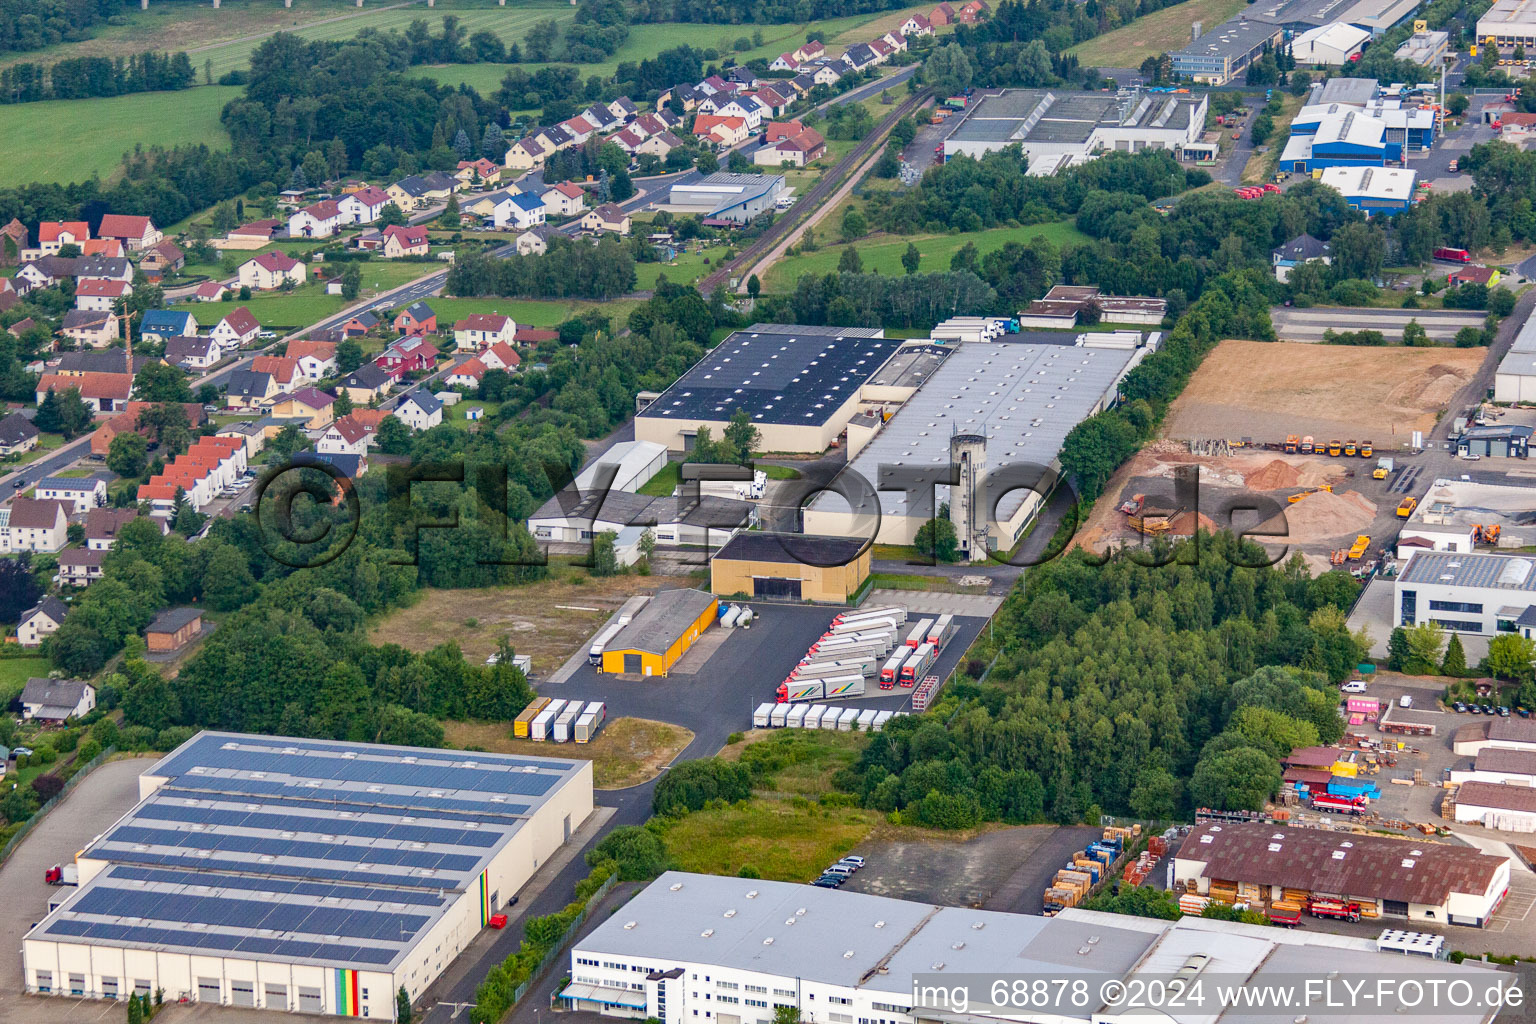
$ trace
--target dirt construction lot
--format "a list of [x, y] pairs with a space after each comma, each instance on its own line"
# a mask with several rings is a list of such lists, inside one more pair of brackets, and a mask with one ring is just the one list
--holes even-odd
[[535, 676], [548, 676], [582, 645], [627, 598], [671, 585], [652, 577], [622, 576], [573, 583], [564, 577], [526, 586], [471, 590], [427, 590], [415, 604], [388, 615], [369, 632], [372, 643], [396, 643], [415, 651], [424, 651], [450, 640], [457, 642], [470, 662], [477, 663], [495, 651], [502, 636], [508, 637], [516, 652], [532, 656]]
[[1321, 440], [1373, 439], [1379, 452], [1386, 455], [1406, 444], [1413, 430], [1429, 431], [1454, 394], [1476, 373], [1486, 354], [1485, 349], [1422, 349], [1333, 346], [1229, 340], [1221, 343], [1207, 358], [1170, 409], [1163, 435], [1174, 439], [1250, 437], [1257, 441], [1282, 441], [1288, 434], [1312, 435]]

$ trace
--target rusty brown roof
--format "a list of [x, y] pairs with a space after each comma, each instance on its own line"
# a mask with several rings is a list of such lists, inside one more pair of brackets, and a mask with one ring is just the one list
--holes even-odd
[[1178, 850], [1178, 859], [1204, 862], [1206, 878], [1340, 894], [1360, 898], [1401, 901], [1435, 906], [1444, 904], [1452, 892], [1485, 894], [1505, 859], [1462, 847], [1426, 842], [1418, 838], [1406, 840], [1263, 824], [1227, 824], [1198, 826]]
[[1456, 805], [1483, 807], [1524, 812], [1536, 812], [1536, 789], [1529, 786], [1470, 781], [1461, 784], [1455, 796]]
[[1536, 752], [1500, 747], [1486, 747], [1476, 755], [1475, 769], [1479, 771], [1489, 771], [1516, 774], [1536, 775]]
[[1330, 766], [1338, 759], [1342, 751], [1335, 747], [1314, 746], [1295, 749], [1288, 755], [1281, 758], [1282, 764], [1295, 767], [1317, 767]]

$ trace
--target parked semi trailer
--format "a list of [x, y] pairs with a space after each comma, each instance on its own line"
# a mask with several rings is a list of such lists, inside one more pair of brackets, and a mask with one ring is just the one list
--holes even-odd
[[777, 692], [777, 703], [862, 696], [865, 691], [865, 679], [860, 675], [848, 675], [837, 677], [789, 682], [780, 685]]

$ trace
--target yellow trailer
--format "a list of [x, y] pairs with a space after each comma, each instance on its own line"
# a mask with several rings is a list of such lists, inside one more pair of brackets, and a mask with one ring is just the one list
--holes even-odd
[[550, 698], [544, 697], [537, 697], [514, 719], [514, 738], [530, 738], [530, 726], [533, 720], [550, 702]]

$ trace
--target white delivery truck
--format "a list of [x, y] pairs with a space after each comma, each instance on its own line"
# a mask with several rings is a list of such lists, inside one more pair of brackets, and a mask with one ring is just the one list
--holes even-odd
[[902, 664], [913, 654], [912, 650], [904, 645], [894, 653], [882, 666], [879, 675], [879, 684], [881, 689], [891, 689], [899, 681]]
[[762, 703], [755, 710], [753, 714], [753, 728], [766, 728], [770, 726], [770, 717], [775, 705], [771, 703]]
[[936, 658], [936, 651], [933, 645], [929, 643], [924, 643], [915, 651], [903, 665], [901, 669], [901, 681], [903, 685], [914, 685], [932, 666]]
[[606, 705], [599, 701], [592, 701], [585, 705], [576, 721], [574, 729], [574, 736], [575, 742], [583, 744], [591, 741], [598, 733], [606, 719]]
[[602, 665], [602, 655], [607, 645], [623, 627], [623, 623], [615, 622], [607, 625], [597, 634], [589, 649], [589, 663], [595, 666]]
[[953, 636], [955, 631], [954, 617], [951, 613], [939, 616], [927, 637], [927, 642], [933, 645], [937, 651], [941, 651]]

